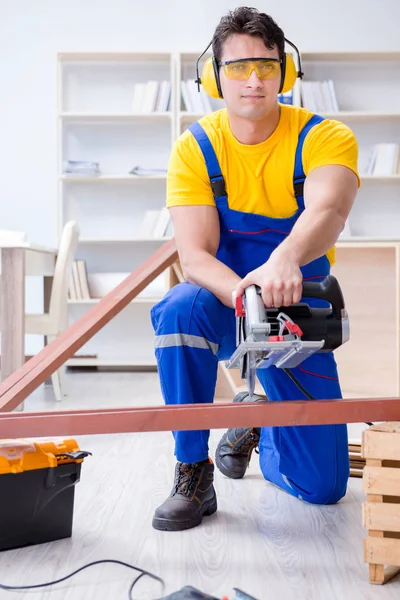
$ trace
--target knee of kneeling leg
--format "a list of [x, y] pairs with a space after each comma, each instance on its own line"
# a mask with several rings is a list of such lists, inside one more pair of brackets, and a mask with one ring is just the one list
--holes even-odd
[[218, 299], [210, 292], [204, 288], [196, 285], [184, 282], [177, 285], [170, 289], [161, 301], [151, 308], [150, 314], [153, 327], [156, 332], [165, 326], [174, 330], [188, 328], [190, 320], [199, 306], [209, 306], [214, 303], [219, 303]]
[[347, 479], [342, 481], [340, 480], [333, 481], [328, 476], [326, 479], [322, 480], [312, 489], [308, 492], [302, 493], [300, 495], [303, 500], [312, 504], [320, 504], [324, 505], [331, 504], [335, 504], [343, 498], [346, 492], [347, 486]]
[[185, 283], [180, 283], [170, 289], [160, 301], [151, 308], [150, 315], [153, 327], [156, 332], [161, 327], [167, 322], [174, 322], [179, 314], [187, 314], [194, 299], [200, 288], [197, 286]]

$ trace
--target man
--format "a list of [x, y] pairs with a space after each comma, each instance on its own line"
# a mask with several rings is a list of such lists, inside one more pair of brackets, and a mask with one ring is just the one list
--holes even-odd
[[[301, 300], [303, 279], [323, 280], [334, 261], [334, 245], [345, 223], [359, 187], [357, 143], [352, 133], [343, 123], [319, 118], [303, 108], [277, 104], [285, 36], [271, 17], [254, 9], [241, 6], [221, 19], [213, 38], [213, 49], [226, 108], [202, 118], [193, 129], [182, 134], [174, 145], [168, 171], [167, 204], [172, 216], [179, 255], [186, 281], [170, 290], [152, 310], [152, 321], [156, 336], [156, 354], [163, 396], [167, 404], [213, 402], [218, 361], [229, 359], [235, 348], [235, 321], [232, 293], [242, 294], [251, 283], [260, 286], [266, 307], [288, 306]], [[345, 426], [273, 427], [227, 430], [217, 449], [216, 464], [227, 477], [243, 478], [253, 449], [259, 447], [261, 471], [266, 479], [291, 494], [311, 503], [327, 504], [337, 502], [345, 495], [349, 473], [347, 429]], [[163, 530], [181, 530], [199, 525], [203, 517], [218, 510], [213, 482], [214, 468], [208, 449], [209, 431], [174, 431], [177, 463], [173, 488], [169, 497], [154, 513], [153, 527]], [[312, 355], [292, 371], [307, 391], [316, 398], [341, 398], [341, 392], [333, 353]], [[257, 373], [269, 401], [298, 400], [302, 394], [283, 370], [271, 367]], [[212, 178], [220, 168], [225, 187]], [[305, 178], [304, 191], [295, 186]]]

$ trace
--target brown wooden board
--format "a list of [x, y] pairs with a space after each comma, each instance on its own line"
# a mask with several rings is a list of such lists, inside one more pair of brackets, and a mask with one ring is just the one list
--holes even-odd
[[311, 401], [306, 400], [275, 402], [254, 402], [145, 407], [92, 410], [61, 411], [22, 413], [0, 413], [0, 436], [12, 437], [94, 434], [148, 431], [196, 430], [232, 427], [295, 426], [357, 422], [369, 419], [382, 420], [384, 414], [390, 419], [400, 418], [400, 404], [397, 398], [391, 399], [355, 399], [325, 400]]
[[398, 424], [397, 432], [388, 432], [370, 429], [363, 432], [363, 441], [362, 456], [367, 459], [391, 460], [400, 461], [400, 424]]
[[363, 489], [365, 493], [384, 495], [396, 495], [400, 497], [400, 469], [396, 468], [373, 467], [368, 465], [364, 468]]

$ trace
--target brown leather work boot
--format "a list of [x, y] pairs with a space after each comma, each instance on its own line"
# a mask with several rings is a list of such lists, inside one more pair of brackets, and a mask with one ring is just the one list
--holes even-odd
[[175, 483], [170, 495], [164, 503], [156, 509], [153, 519], [152, 524], [155, 529], [169, 531], [177, 531], [191, 528], [200, 524], [204, 516], [212, 515], [217, 509], [217, 500], [213, 484], [214, 474], [214, 465], [209, 458], [208, 462], [204, 462], [191, 464], [177, 463], [175, 471]]
[[[226, 476], [234, 479], [243, 478], [249, 465], [253, 450], [257, 449], [260, 438], [260, 428], [230, 428], [223, 435], [217, 447], [215, 457], [216, 464], [219, 470]], [[265, 397], [254, 395], [250, 398], [247, 392], [241, 392], [234, 398], [233, 402], [246, 402], [253, 401], [257, 402], [268, 401]]]

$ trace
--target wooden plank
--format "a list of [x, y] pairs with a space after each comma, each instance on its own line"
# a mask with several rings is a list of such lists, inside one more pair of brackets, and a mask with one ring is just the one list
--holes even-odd
[[357, 454], [361, 456], [361, 443], [360, 446], [355, 446], [354, 444], [350, 444], [349, 442], [348, 448], [349, 452], [351, 452]]
[[353, 462], [356, 466], [356, 464], [361, 468], [363, 468], [366, 464], [365, 460], [361, 459], [354, 458], [354, 457], [349, 454], [349, 458], [350, 462]]
[[363, 443], [362, 454], [365, 459], [372, 458], [383, 460], [387, 459], [390, 460], [400, 460], [400, 435], [397, 433], [382, 432], [378, 431], [365, 430], [363, 433]]
[[358, 469], [355, 469], [350, 467], [350, 477], [361, 478], [362, 478], [363, 475], [362, 470]]
[[391, 421], [393, 422], [387, 422], [377, 423], [369, 427], [369, 429], [365, 431], [374, 432], [396, 433], [400, 434], [400, 422], [395, 422]]
[[382, 565], [400, 566], [400, 539], [367, 536], [364, 541], [364, 561], [371, 564]]
[[54, 435], [70, 435], [116, 433], [146, 431], [196, 430], [232, 427], [290, 426], [356, 422], [384, 413], [390, 415], [399, 415], [400, 405], [398, 399], [362, 399], [321, 400], [315, 401], [254, 402], [166, 406], [74, 411], [58, 411], [23, 413], [0, 413], [0, 437], [24, 437]]
[[364, 529], [396, 532], [400, 532], [400, 504], [394, 504], [370, 502], [364, 502], [362, 506], [362, 521]]
[[360, 471], [361, 472], [363, 472], [364, 466], [365, 465], [359, 465], [361, 464], [351, 461], [350, 462], [350, 468], [356, 469]]
[[366, 460], [361, 455], [361, 453], [352, 452], [349, 448], [349, 457], [350, 459], [359, 461], [364, 463], [365, 465]]
[[[369, 564], [369, 581], [372, 583], [380, 584], [384, 583], [384, 579], [385, 575], [384, 565], [371, 563], [373, 564]], [[383, 496], [376, 494], [367, 494], [367, 502], [383, 503]], [[381, 460], [371, 459], [366, 462], [369, 466], [379, 468], [382, 466]], [[377, 530], [370, 530], [369, 533], [370, 536], [379, 538], [384, 537], [383, 531]], [[364, 542], [364, 551], [365, 549], [365, 540]]]
[[0, 384], [0, 411], [9, 411], [14, 409], [35, 389], [63, 364], [69, 358], [114, 317], [153, 280], [175, 262], [178, 256], [174, 240], [172, 239], [164, 244], [151, 256], [121, 283], [68, 328], [29, 361]]
[[377, 584], [379, 585], [387, 583], [388, 581], [400, 573], [400, 567], [394, 566], [390, 566], [386, 567], [383, 565], [369, 564], [369, 580], [371, 584]]
[[367, 465], [364, 469], [363, 482], [363, 491], [366, 493], [400, 496], [400, 469], [390, 468], [384, 467], [380, 468]]

